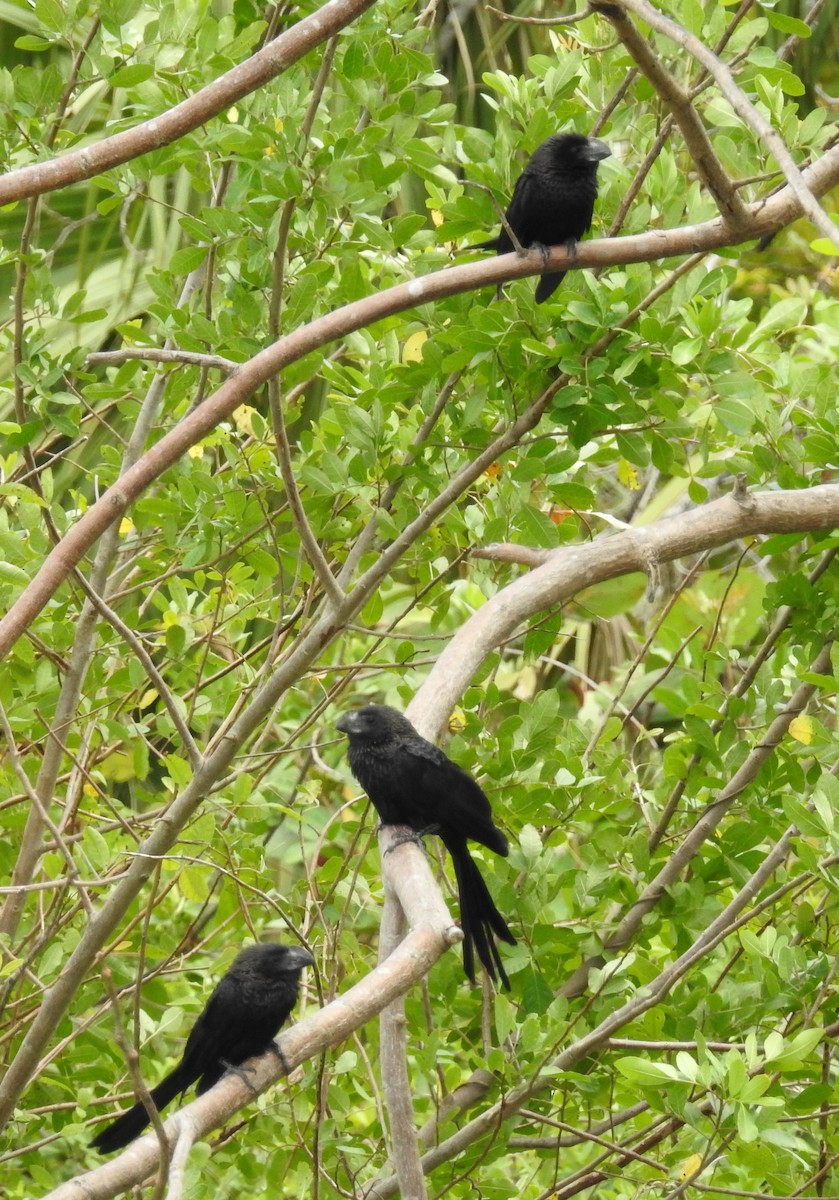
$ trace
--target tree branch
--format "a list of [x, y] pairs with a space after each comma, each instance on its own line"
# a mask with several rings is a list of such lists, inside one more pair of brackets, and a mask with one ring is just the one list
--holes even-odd
[[178, 140], [273, 79], [316, 46], [351, 23], [372, 4], [375, 0], [328, 0], [321, 8], [307, 16], [260, 50], [206, 87], [170, 109], [130, 129], [111, 136], [95, 144], [50, 160], [20, 168], [0, 177], [0, 205], [52, 191], [84, 180]]
[[698, 174], [715, 201], [723, 219], [734, 231], [743, 232], [749, 227], [750, 220], [747, 208], [715, 153], [707, 133], [687, 91], [681, 87], [623, 11], [608, 3], [601, 12], [613, 25], [620, 39], [641, 71], [664, 101], [679, 127]]
[[[612, 1012], [592, 1030], [565, 1048], [553, 1061], [555, 1071], [572, 1071], [581, 1060], [600, 1049], [612, 1035], [659, 1004], [692, 968], [734, 931], [736, 919], [752, 901], [786, 858], [795, 829], [790, 827], [767, 855], [757, 870], [719, 915], [689, 948], [628, 1001]], [[454, 1158], [483, 1137], [495, 1134], [500, 1124], [519, 1111], [531, 1097], [554, 1085], [554, 1073], [522, 1083], [423, 1157], [423, 1169], [427, 1173], [435, 1167]], [[392, 1177], [376, 1186], [376, 1200], [387, 1200], [397, 1194], [397, 1180]]]
[[126, 361], [139, 360], [178, 365], [199, 366], [207, 369], [216, 368], [232, 375], [241, 364], [223, 356], [175, 349], [160, 349], [148, 347], [124, 347], [118, 350], [95, 352], [88, 355], [85, 361], [87, 365], [119, 365]]
[[[660, 899], [666, 889], [676, 881], [707, 839], [711, 836], [736, 798], [756, 777], [762, 765], [770, 756], [786, 734], [793, 719], [801, 713], [818, 690], [817, 683], [802, 683], [719, 794], [706, 807], [690, 831], [657, 874], [627, 911], [612, 934], [605, 941], [606, 952], [615, 952], [626, 946], [638, 930], [644, 917]], [[584, 990], [591, 967], [602, 964], [603, 959], [598, 957], [585, 961], [562, 988], [562, 994], [572, 998]], [[809, 674], [819, 675], [831, 674], [831, 652], [833, 640], [829, 638], [809, 668]]]
[[[380, 1014], [380, 1056], [382, 1084], [389, 1121], [389, 1154], [392, 1167], [399, 1181], [400, 1195], [406, 1200], [425, 1200], [426, 1192], [414, 1117], [407, 1057], [407, 1025], [403, 996], [399, 994]], [[383, 962], [396, 950], [404, 936], [406, 925], [405, 914], [391, 881], [392, 871], [385, 874], [385, 895], [379, 942], [379, 963]], [[388, 852], [400, 858], [393, 865], [395, 873], [400, 860], [407, 861], [409, 844], [393, 847], [400, 834], [411, 833], [399, 826], [384, 826], [380, 832], [380, 846], [383, 859]]]
[[750, 494], [746, 506], [729, 496], [651, 525], [616, 534], [604, 534], [588, 544], [554, 551], [547, 561], [493, 596], [460, 628], [442, 652], [413, 702], [414, 711], [424, 717], [429, 736], [433, 738], [486, 656], [515, 631], [521, 623], [546, 608], [557, 605], [592, 584], [633, 572], [647, 572], [650, 562], [663, 563], [721, 545], [737, 538], [763, 533], [832, 529], [839, 526], [839, 485], [833, 484], [798, 490]]
[[[290, 1070], [345, 1040], [423, 977], [444, 950], [462, 940], [462, 932], [453, 922], [425, 857], [415, 846], [405, 845], [384, 860], [387, 883], [394, 888], [412, 929], [393, 953], [358, 983], [311, 1016], [284, 1031], [279, 1040]], [[166, 1120], [164, 1127], [170, 1146], [175, 1146], [182, 1128], [188, 1124], [192, 1141], [203, 1138], [253, 1101], [253, 1089], [260, 1093], [282, 1080], [286, 1071], [276, 1055], [269, 1053], [250, 1062], [249, 1087], [237, 1075], [228, 1075], [209, 1091]], [[104, 1200], [143, 1182], [159, 1163], [159, 1143], [151, 1132], [134, 1141], [118, 1157], [52, 1190], [45, 1200]], [[391, 829], [382, 832], [382, 846], [388, 845]]]

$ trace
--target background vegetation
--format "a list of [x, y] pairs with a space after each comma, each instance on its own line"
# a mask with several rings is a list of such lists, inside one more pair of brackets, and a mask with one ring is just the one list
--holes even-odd
[[[528, 568], [482, 549], [499, 542], [557, 552], [685, 513], [734, 489], [796, 492], [832, 482], [839, 459], [836, 377], [839, 301], [829, 243], [802, 220], [768, 245], [570, 273], [552, 303], [536, 308], [531, 279], [461, 293], [376, 322], [294, 362], [148, 487], [80, 571], [108, 607], [92, 608], [78, 576], [60, 586], [5, 660], [0, 683], [6, 749], [0, 762], [1, 874], [28, 887], [3, 893], [0, 1052], [10, 1065], [110, 896], [134, 869], [147, 877], [71, 991], [5, 1132], [0, 1158], [7, 1197], [37, 1196], [91, 1165], [90, 1131], [132, 1093], [113, 1013], [153, 1083], [239, 947], [255, 937], [301, 937], [319, 959], [300, 1012], [307, 1016], [374, 967], [383, 891], [372, 820], [348, 773], [336, 714], [366, 700], [406, 707], [453, 636]], [[514, 989], [500, 997], [468, 989], [455, 949], [407, 997], [410, 1088], [424, 1146], [440, 1141], [525, 1080], [540, 1084], [512, 1118], [440, 1162], [429, 1181], [432, 1194], [535, 1197], [710, 1190], [723, 1195], [828, 1195], [837, 1188], [837, 916], [836, 537], [794, 517], [788, 532], [720, 544], [551, 602], [484, 656], [449, 721], [447, 752], [480, 780], [514, 846], [508, 861], [481, 859], [494, 896], [521, 941], [503, 955]], [[718, 212], [665, 105], [600, 14], [558, 27], [503, 22], [487, 7], [380, 0], [347, 28], [195, 131], [99, 176], [0, 210], [2, 448], [0, 596], [8, 608], [57, 542], [138, 454], [198, 406], [225, 376], [207, 354], [244, 364], [271, 341], [347, 304], [443, 267], [491, 230], [528, 153], [555, 130], [595, 131], [615, 152], [601, 167], [595, 237], [709, 222]], [[63, 0], [1, 2], [0, 137], [9, 167], [85, 146], [172, 108], [318, 6]], [[391, 1168], [374, 1022], [191, 1150], [188, 1195], [360, 1196]], [[671, 15], [722, 57], [802, 165], [836, 143], [837, 4], [674, 2]], [[640, 26], [708, 129], [716, 155], [748, 204], [784, 183], [768, 150], [684, 49]], [[647, 1011], [567, 1069], [553, 1061], [686, 953], [765, 864], [791, 824], [797, 831], [736, 926]], [[289, 471], [324, 560], [348, 584], [392, 554], [360, 611], [346, 613], [304, 662], [293, 657], [329, 611], [323, 571], [302, 549]], [[186, 792], [196, 800], [175, 844], [138, 866], [137, 852]], [[542, 412], [471, 479], [460, 474], [536, 404]], [[163, 346], [200, 357], [158, 365], [138, 355]], [[90, 353], [123, 348], [139, 352], [122, 362], [90, 362]], [[772, 752], [754, 758], [796, 696]], [[465, 1114], [446, 1098], [471, 1079]], [[522, 3], [520, 16], [556, 16], [552, 6]]]

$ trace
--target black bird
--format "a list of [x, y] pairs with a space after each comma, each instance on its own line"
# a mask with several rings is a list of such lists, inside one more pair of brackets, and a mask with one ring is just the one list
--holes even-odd
[[[576, 133], [551, 136], [537, 148], [517, 182], [505, 217], [522, 247], [539, 249], [545, 257], [549, 245], [564, 244], [570, 255], [574, 255], [577, 243], [590, 228], [597, 194], [597, 168], [600, 161], [611, 155], [610, 149], [603, 141]], [[543, 275], [539, 280], [535, 295], [536, 303], [541, 303], [550, 297], [565, 276], [566, 271]], [[469, 249], [494, 249], [499, 255], [513, 251], [515, 247], [506, 229], [502, 227], [498, 236]]]
[[474, 779], [429, 741], [421, 737], [405, 716], [388, 706], [370, 705], [342, 716], [336, 727], [349, 737], [349, 767], [375, 807], [383, 824], [406, 825], [419, 834], [437, 832], [451, 856], [457, 882], [463, 934], [463, 958], [466, 975], [475, 982], [475, 952], [492, 980], [499, 976], [505, 989], [510, 987], [493, 935], [512, 945], [516, 941], [492, 900], [484, 880], [467, 849], [468, 838], [503, 856], [508, 856], [508, 840], [493, 823], [489, 801]]
[[[181, 1063], [149, 1093], [160, 1111], [197, 1079], [197, 1095], [204, 1093], [220, 1079], [227, 1069], [237, 1067], [248, 1059], [272, 1049], [280, 1053], [272, 1039], [289, 1016], [297, 999], [301, 971], [315, 961], [303, 948], [267, 943], [248, 947], [239, 953], [229, 970], [216, 987], [189, 1035]], [[146, 1109], [139, 1103], [97, 1134], [90, 1144], [104, 1154], [126, 1147], [150, 1122]]]

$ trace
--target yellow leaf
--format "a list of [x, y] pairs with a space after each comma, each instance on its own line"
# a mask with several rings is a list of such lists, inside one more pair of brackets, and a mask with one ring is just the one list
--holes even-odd
[[431, 210], [431, 217], [433, 224], [437, 227], [441, 226], [444, 220], [443, 214], [437, 210]]
[[618, 477], [620, 482], [631, 490], [640, 490], [640, 484], [637, 473], [634, 467], [623, 458], [619, 461], [618, 470]]
[[142, 321], [138, 319], [134, 319], [122, 323], [121, 328], [121, 332], [124, 346], [136, 345], [135, 341], [130, 336], [129, 329], [132, 325], [138, 328], [138, 329], [142, 327]]
[[252, 419], [256, 412], [253, 407], [246, 405], [241, 405], [236, 409], [232, 415], [233, 422], [238, 431], [243, 434], [253, 434]]
[[146, 690], [139, 699], [138, 706], [140, 709], [144, 709], [148, 707], [157, 699], [158, 693], [156, 689], [152, 688]]
[[227, 119], [232, 123], [238, 123], [238, 110], [234, 105], [227, 111]]
[[685, 1160], [679, 1172], [678, 1179], [683, 1182], [689, 1179], [697, 1173], [702, 1164], [702, 1156], [699, 1154], [693, 1154]]
[[403, 347], [402, 358], [403, 364], [422, 361], [422, 347], [428, 336], [425, 331], [421, 330], [408, 337]]
[[466, 719], [461, 709], [455, 709], [450, 715], [448, 723], [448, 728], [451, 733], [460, 733], [466, 728]]
[[99, 765], [99, 770], [106, 782], [117, 783], [128, 782], [136, 777], [133, 761], [129, 755], [120, 751], [115, 751], [106, 757]]
[[812, 742], [813, 734], [813, 728], [811, 718], [805, 715], [801, 715], [794, 718], [790, 723], [789, 730], [791, 736], [804, 745], [808, 745]]
[[282, 133], [284, 128], [284, 123], [282, 119], [278, 117], [274, 118], [274, 128], [277, 133]]
[[203, 457], [204, 447], [200, 442], [188, 447], [187, 454], [190, 458], [197, 459]]
[[119, 537], [125, 537], [134, 531], [134, 526], [132, 521], [129, 518], [125, 517], [121, 520], [119, 527]]

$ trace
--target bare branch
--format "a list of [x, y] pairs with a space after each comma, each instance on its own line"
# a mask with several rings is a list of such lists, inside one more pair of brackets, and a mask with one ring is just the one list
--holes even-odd
[[372, 4], [374, 0], [328, 0], [322, 7], [304, 18], [252, 56], [191, 97], [131, 129], [118, 133], [95, 144], [50, 160], [20, 168], [0, 177], [0, 205], [45, 193], [86, 179], [173, 142], [199, 127], [275, 77], [317, 45], [351, 23]]
[[614, 534], [605, 534], [588, 544], [556, 550], [547, 561], [491, 598], [461, 627], [442, 652], [413, 703], [415, 711], [427, 719], [427, 736], [434, 736], [488, 653], [512, 634], [521, 623], [546, 608], [557, 605], [592, 584], [633, 572], [646, 572], [650, 561], [663, 563], [754, 534], [835, 528], [839, 523], [839, 485], [819, 485], [810, 489], [751, 494], [746, 508], [730, 496], [649, 526]]
[[[290, 1069], [341, 1043], [425, 975], [442, 952], [463, 938], [460, 929], [454, 925], [424, 855], [415, 846], [405, 845], [384, 859], [385, 873], [407, 915], [412, 930], [391, 955], [363, 979], [313, 1015], [284, 1031], [280, 1038], [284, 1057]], [[254, 1100], [252, 1087], [259, 1093], [278, 1082], [286, 1072], [275, 1054], [269, 1053], [249, 1063], [249, 1087], [237, 1075], [229, 1075], [163, 1124], [170, 1146], [175, 1146], [187, 1122], [192, 1141], [204, 1137]], [[47, 1200], [105, 1200], [145, 1180], [159, 1163], [159, 1146], [154, 1134], [146, 1134], [132, 1143], [121, 1155], [78, 1178], [60, 1185], [48, 1194]], [[392, 828], [382, 832], [381, 845], [388, 846]], [[170, 1171], [175, 1174], [175, 1157]]]
[[160, 349], [148, 347], [125, 347], [118, 350], [89, 353], [85, 361], [87, 365], [118, 365], [127, 361], [138, 360], [181, 365], [195, 365], [208, 369], [217, 368], [228, 374], [233, 374], [241, 364], [222, 356], [175, 349]]
[[[382, 1083], [389, 1122], [389, 1156], [400, 1185], [400, 1195], [411, 1200], [424, 1200], [426, 1192], [414, 1117], [407, 1057], [407, 1025], [403, 996], [399, 995], [381, 1011], [380, 1018], [380, 1054]], [[385, 900], [380, 930], [379, 961], [383, 962], [395, 951], [404, 935], [406, 927], [405, 916], [388, 873], [385, 877]], [[411, 831], [394, 825], [381, 830], [382, 854], [399, 854], [408, 850], [408, 844], [392, 848], [400, 835]]]
[[592, 13], [593, 9], [587, 6], [583, 11], [562, 16], [542, 18], [523, 16], [515, 14], [509, 14], [489, 4], [485, 4], [486, 11], [491, 13], [502, 22], [513, 22], [517, 24], [554, 27], [559, 26], [569, 26], [580, 22]]
[[548, 561], [558, 551], [551, 549], [542, 549], [525, 546], [514, 543], [493, 543], [486, 546], [473, 548], [470, 553], [472, 558], [517, 564], [533, 568], [541, 565]]
[[340, 609], [346, 599], [345, 593], [336, 580], [311, 527], [299, 492], [294, 474], [291, 449], [288, 438], [277, 378], [274, 376], [269, 382], [269, 404], [278, 462], [290, 509], [305, 553], [333, 608]]

